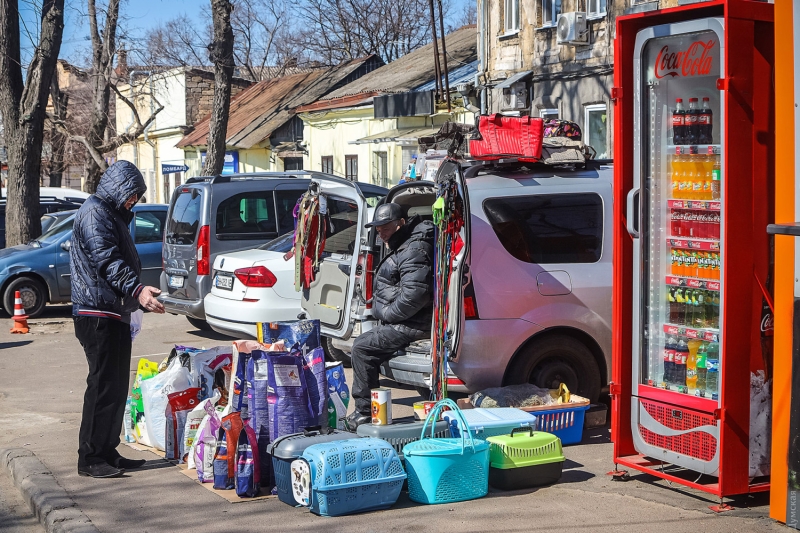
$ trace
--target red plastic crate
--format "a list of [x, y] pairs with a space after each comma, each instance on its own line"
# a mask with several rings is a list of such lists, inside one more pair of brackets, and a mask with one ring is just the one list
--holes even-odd
[[542, 158], [543, 119], [535, 117], [510, 117], [495, 114], [480, 117], [478, 128], [483, 140], [470, 140], [470, 153], [473, 158], [480, 160], [496, 160], [506, 157], [515, 157], [522, 161], [535, 162]]

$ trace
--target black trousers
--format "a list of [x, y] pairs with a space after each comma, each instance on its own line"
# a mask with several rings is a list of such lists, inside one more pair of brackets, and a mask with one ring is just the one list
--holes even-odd
[[78, 465], [85, 466], [110, 461], [119, 456], [116, 449], [119, 444], [125, 406], [129, 389], [131, 353], [131, 337], [129, 324], [114, 319], [78, 316], [74, 320], [75, 334], [84, 349], [89, 368], [79, 436]]
[[391, 325], [384, 325], [373, 328], [357, 337], [353, 344], [351, 355], [353, 374], [353, 384], [350, 395], [355, 399], [355, 410], [361, 414], [367, 416], [371, 414], [371, 390], [379, 386], [379, 371], [381, 364], [394, 357], [397, 351], [406, 347], [414, 341], [429, 337], [430, 333], [409, 333]]

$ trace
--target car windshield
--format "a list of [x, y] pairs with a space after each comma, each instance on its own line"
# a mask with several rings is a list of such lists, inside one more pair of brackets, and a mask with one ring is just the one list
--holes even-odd
[[292, 249], [294, 240], [294, 231], [291, 231], [266, 243], [257, 249], [285, 253]]
[[71, 231], [73, 226], [75, 215], [71, 215], [63, 219], [59, 220], [50, 227], [37, 241], [43, 244], [50, 244], [60, 239], [63, 235], [65, 231]]

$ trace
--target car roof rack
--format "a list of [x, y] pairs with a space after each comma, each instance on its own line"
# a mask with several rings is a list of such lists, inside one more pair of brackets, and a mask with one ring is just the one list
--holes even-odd
[[506, 169], [510, 170], [524, 168], [534, 171], [566, 169], [579, 170], [599, 170], [601, 166], [614, 164], [612, 159], [588, 159], [584, 164], [572, 163], [565, 163], [561, 165], [546, 164], [539, 162], [521, 161], [517, 158], [511, 157], [495, 160], [464, 160], [463, 165], [467, 168], [478, 168], [470, 173], [470, 177], [476, 176], [483, 170], [495, 170]]
[[279, 179], [294, 179], [317, 177], [324, 177], [325, 179], [332, 180], [345, 184], [352, 184], [362, 192], [363, 186], [367, 186], [367, 189], [380, 186], [372, 184], [348, 180], [339, 176], [319, 172], [304, 170], [295, 171], [244, 173], [231, 174], [227, 175], [203, 176], [188, 178], [184, 185], [209, 182], [210, 184], [229, 183], [233, 181], [239, 181]]

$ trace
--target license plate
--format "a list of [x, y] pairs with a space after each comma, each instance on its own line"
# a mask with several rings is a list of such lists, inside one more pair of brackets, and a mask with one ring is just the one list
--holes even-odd
[[220, 289], [232, 290], [233, 282], [233, 278], [230, 276], [221, 275], [217, 275], [215, 281], [215, 286]]
[[182, 288], [184, 283], [184, 279], [186, 279], [182, 276], [174, 276], [170, 275], [168, 281], [169, 287], [174, 288]]

